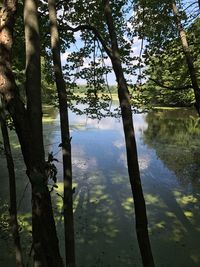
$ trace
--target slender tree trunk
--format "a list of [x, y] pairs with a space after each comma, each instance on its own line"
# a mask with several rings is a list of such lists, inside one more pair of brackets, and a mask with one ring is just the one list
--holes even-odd
[[55, 78], [57, 89], [59, 101], [60, 120], [61, 128], [61, 140], [62, 144], [63, 166], [64, 194], [64, 217], [65, 239], [66, 267], [75, 267], [75, 247], [74, 234], [73, 211], [73, 203], [72, 180], [72, 174], [71, 151], [71, 141], [69, 129], [68, 109], [67, 104], [67, 99], [65, 83], [62, 72], [60, 53], [59, 35], [57, 22], [56, 7], [56, 0], [48, 0], [49, 16], [50, 20], [51, 42], [52, 51], [53, 55], [53, 59]]
[[12, 232], [13, 239], [15, 248], [15, 252], [16, 266], [20, 267], [24, 267], [22, 250], [21, 247], [19, 231], [18, 223], [17, 218], [17, 214], [16, 193], [16, 184], [15, 175], [14, 164], [12, 155], [11, 150], [9, 137], [6, 123], [5, 114], [0, 114], [0, 118], [1, 128], [4, 145], [4, 149], [6, 157], [9, 177], [9, 185], [10, 205], [9, 211], [10, 213], [10, 225]]
[[20, 98], [18, 89], [15, 82], [14, 76], [12, 72], [11, 59], [11, 51], [13, 43], [13, 34], [14, 22], [15, 22], [14, 18], [16, 10], [17, 5], [17, 1], [13, 0], [14, 1], [3, 1], [3, 7], [0, 8], [0, 92], [4, 98], [6, 107], [9, 111], [13, 119], [15, 126], [16, 131], [18, 135], [22, 149], [22, 151], [26, 165], [29, 166], [29, 157], [30, 153], [29, 146], [29, 139], [27, 138], [30, 134], [28, 127], [28, 120], [25, 108], [23, 103]]
[[112, 54], [111, 58], [112, 64], [116, 77], [118, 85], [118, 95], [121, 109], [122, 119], [125, 137], [127, 156], [128, 172], [134, 200], [136, 223], [136, 228], [138, 241], [143, 262], [143, 266], [148, 267], [153, 267], [154, 263], [148, 232], [148, 223], [147, 219], [145, 202], [141, 183], [138, 160], [136, 143], [134, 131], [132, 114], [129, 93], [126, 81], [124, 75], [122, 67], [115, 29], [113, 24], [112, 11], [110, 5], [109, 0], [103, 0], [104, 8], [105, 15], [108, 27], [110, 37], [112, 50]]
[[32, 137], [31, 137], [34, 149], [36, 147], [38, 148], [31, 152], [33, 153], [38, 162], [37, 165], [41, 164], [41, 168], [44, 168], [44, 163], [45, 159], [44, 152], [43, 136], [42, 121], [42, 112], [41, 89], [41, 73], [40, 50], [40, 44], [39, 27], [37, 6], [38, 0], [24, 0], [24, 25], [25, 29], [26, 59], [26, 81], [25, 88], [26, 86], [27, 106], [27, 110]]
[[30, 179], [32, 187], [32, 225], [33, 239], [34, 261], [34, 267], [41, 266], [48, 267], [52, 266], [53, 267], [62, 266], [63, 264], [60, 256], [57, 236], [51, 201], [51, 197], [47, 185], [47, 178], [45, 172], [45, 157], [43, 141], [42, 118], [41, 89], [41, 72], [39, 31], [38, 14], [37, 8], [38, 0], [24, 0], [24, 20], [25, 28], [26, 50], [26, 84], [27, 106], [27, 110], [31, 135], [31, 168], [28, 169], [28, 175]]
[[194, 92], [196, 102], [195, 105], [197, 111], [200, 117], [200, 88], [198, 84], [197, 77], [194, 65], [192, 56], [189, 45], [187, 40], [187, 36], [181, 23], [181, 22], [176, 4], [176, 2], [174, 1], [172, 1], [172, 8], [174, 15], [176, 19], [177, 26], [181, 40], [182, 45], [186, 60], [188, 67], [189, 72], [191, 81]]
[[[11, 52], [13, 41], [13, 37], [14, 17], [18, 1], [12, 0], [3, 1], [3, 6], [0, 10], [0, 92], [3, 96], [5, 100], [7, 109], [10, 113], [13, 119], [15, 127], [20, 143], [24, 159], [27, 169], [27, 173], [32, 184], [33, 198], [33, 235], [34, 261], [34, 266], [41, 267], [45, 266], [52, 267], [63, 266], [61, 258], [59, 253], [59, 249], [52, 209], [50, 194], [47, 185], [47, 181], [44, 169], [44, 158], [43, 147], [38, 148], [38, 145], [41, 145], [41, 132], [38, 136], [39, 140], [36, 146], [36, 131], [41, 131], [41, 116], [40, 107], [31, 107], [29, 103], [29, 112], [25, 109], [24, 105], [20, 98], [18, 89], [12, 72], [11, 61]], [[32, 111], [35, 111], [37, 109], [36, 114], [40, 113], [40, 121], [38, 122], [39, 126], [32, 132], [33, 128], [29, 117], [33, 117]], [[34, 82], [34, 76], [29, 82]], [[34, 97], [40, 98], [40, 96], [36, 95]], [[38, 102], [34, 100], [34, 104]], [[36, 87], [36, 89], [38, 95], [38, 90]]]

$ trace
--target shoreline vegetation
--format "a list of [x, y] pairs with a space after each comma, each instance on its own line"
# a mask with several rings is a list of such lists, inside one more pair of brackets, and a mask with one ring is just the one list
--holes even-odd
[[[152, 89], [147, 87], [142, 88], [141, 91], [133, 89], [132, 85], [129, 89], [131, 97], [132, 106], [138, 109], [142, 109], [146, 110], [151, 109], [164, 109], [171, 108], [169, 109], [188, 108], [194, 108], [194, 98], [192, 97], [181, 98], [182, 94], [186, 94], [184, 92], [176, 94], [173, 92], [168, 92], [163, 89], [162, 94], [167, 94], [167, 101], [161, 97], [161, 93], [155, 97], [152, 94]], [[90, 88], [86, 85], [78, 85], [72, 89], [67, 90], [68, 95], [69, 99], [79, 102], [79, 100], [88, 98], [90, 102], [94, 99], [96, 95], [98, 100], [107, 100], [118, 101], [117, 86], [113, 85], [109, 86], [109, 88], [104, 88], [104, 90], [94, 90], [94, 88]], [[44, 84], [43, 89], [43, 104], [52, 104], [56, 102], [56, 93], [54, 85], [50, 84]], [[188, 96], [189, 94], [192, 92], [188, 92]]]
[[[169, 110], [173, 110], [178, 109], [176, 110], [187, 108], [195, 109], [193, 103], [192, 103], [185, 105], [179, 105], [181, 104], [175, 105], [176, 104], [170, 105], [159, 105], [158, 103], [154, 105], [155, 104], [148, 103], [147, 105], [143, 105], [143, 107], [145, 107], [148, 109], [154, 110], [158, 110], [160, 109], [164, 110], [168, 109]], [[98, 99], [103, 100], [111, 98], [110, 100], [113, 101], [119, 101], [117, 93], [98, 93], [97, 95]], [[55, 105], [52, 103], [55, 103], [55, 99], [53, 96], [52, 99], [46, 99], [44, 96], [43, 102], [43, 106], [45, 107], [49, 107]], [[85, 99], [87, 97], [87, 93], [81, 92], [82, 93], [74, 92], [69, 96], [73, 95], [74, 100], [76, 100], [79, 98]], [[135, 100], [133, 96], [133, 101]], [[136, 103], [133, 103], [133, 107], [134, 105]]]

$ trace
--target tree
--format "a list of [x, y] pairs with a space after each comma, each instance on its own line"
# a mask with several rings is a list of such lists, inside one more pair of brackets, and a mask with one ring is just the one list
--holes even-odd
[[[59, 252], [58, 243], [52, 209], [50, 193], [47, 186], [48, 177], [45, 172], [45, 158], [43, 141], [42, 120], [41, 88], [40, 53], [39, 33], [37, 1], [31, 0], [26, 0], [24, 7], [24, 20], [25, 28], [26, 50], [26, 84], [27, 106], [27, 111], [31, 133], [31, 137], [32, 155], [31, 154], [32, 167], [27, 170], [32, 187], [32, 224], [33, 238], [34, 260], [36, 267], [39, 261], [42, 266], [62, 266], [62, 261]], [[47, 233], [51, 231], [51, 236]]]
[[56, 4], [55, 0], [48, 0], [49, 15], [51, 36], [51, 43], [53, 58], [54, 71], [59, 103], [60, 122], [61, 128], [61, 140], [63, 163], [63, 171], [64, 193], [64, 197], [63, 201], [64, 209], [64, 218], [65, 240], [66, 267], [75, 267], [75, 253], [74, 234], [73, 211], [73, 201], [72, 178], [72, 174], [71, 151], [71, 141], [69, 129], [68, 109], [67, 102], [67, 97], [64, 78], [63, 78], [61, 62], [60, 53], [60, 45], [58, 28], [56, 10]]
[[136, 143], [134, 131], [132, 114], [130, 101], [130, 97], [126, 81], [124, 75], [120, 56], [120, 52], [118, 46], [117, 38], [113, 21], [112, 10], [110, 6], [109, 0], [105, 0], [103, 1], [105, 17], [108, 28], [111, 46], [111, 51], [110, 56], [112, 64], [116, 77], [118, 85], [118, 95], [121, 109], [122, 119], [124, 130], [126, 147], [127, 155], [127, 160], [129, 176], [130, 181], [133, 194], [135, 208], [136, 220], [136, 228], [139, 245], [143, 263], [143, 266], [154, 266], [154, 263], [150, 243], [148, 233], [148, 226], [145, 203], [142, 188], [140, 176], [138, 160]]
[[[145, 38], [148, 43], [147, 48], [151, 55], [154, 55], [156, 57], [162, 54], [163, 50], [171, 41], [177, 37], [177, 32], [179, 33], [181, 41], [183, 51], [185, 55], [186, 62], [190, 76], [190, 82], [192, 86], [194, 92], [195, 100], [195, 104], [197, 112], [199, 113], [200, 101], [200, 90], [198, 84], [197, 78], [189, 45], [188, 44], [186, 33], [183, 26], [181, 22], [183, 20], [187, 21], [187, 16], [186, 12], [182, 9], [182, 1], [169, 1], [168, 2], [160, 0], [161, 1], [146, 1], [138, 0], [135, 4], [136, 15], [133, 21], [134, 21], [133, 25], [140, 25], [136, 27], [136, 31], [139, 34], [140, 38]], [[180, 11], [179, 13], [176, 3], [177, 2], [179, 7]]]
[[4, 150], [6, 158], [9, 177], [9, 184], [10, 206], [9, 210], [10, 216], [10, 226], [12, 233], [14, 243], [15, 251], [16, 266], [20, 267], [24, 267], [23, 258], [20, 239], [19, 228], [17, 216], [17, 210], [16, 189], [16, 185], [15, 172], [14, 163], [13, 159], [10, 145], [10, 141], [7, 127], [6, 122], [6, 114], [4, 108], [3, 98], [1, 99], [0, 100], [1, 105], [0, 114], [0, 119], [1, 129], [4, 146]]
[[175, 1], [171, 1], [173, 13], [175, 17], [177, 26], [181, 40], [182, 45], [186, 60], [189, 72], [192, 85], [194, 91], [195, 99], [196, 101], [195, 106], [200, 117], [200, 88], [198, 84], [197, 76], [196, 75], [196, 71], [194, 65], [193, 60], [189, 46], [187, 38], [186, 33], [183, 27], [180, 19], [178, 10]]
[[[128, 172], [134, 200], [136, 220], [136, 228], [139, 245], [143, 263], [144, 266], [154, 266], [154, 264], [148, 233], [148, 226], [145, 203], [142, 188], [139, 169], [135, 136], [134, 131], [132, 113], [130, 100], [130, 96], [122, 65], [122, 56], [124, 52], [123, 48], [119, 48], [119, 43], [121, 44], [127, 43], [124, 41], [124, 31], [119, 27], [114, 26], [115, 22], [120, 25], [123, 20], [122, 14], [117, 22], [118, 16], [113, 15], [111, 6], [109, 0], [103, 0], [102, 3], [98, 2], [91, 3], [91, 5], [95, 5], [95, 10], [93, 15], [86, 13], [89, 8], [85, 2], [84, 7], [80, 8], [81, 2], [78, 6], [76, 15], [79, 15], [80, 24], [74, 28], [67, 25], [67, 29], [75, 32], [81, 30], [84, 37], [89, 35], [88, 31], [94, 34], [101, 44], [111, 61], [118, 85], [118, 95], [120, 104], [122, 120], [124, 129], [127, 157]], [[121, 13], [121, 8], [126, 2], [125, 0], [121, 3], [114, 3], [115, 11], [116, 11], [115, 15]], [[103, 14], [98, 11], [103, 10]], [[112, 18], [114, 17], [116, 21]]]
[[[145, 51], [143, 57], [146, 67], [143, 73], [147, 78], [142, 87], [142, 93], [141, 98], [152, 105], [191, 106], [195, 101], [193, 90], [187, 65], [185, 63], [185, 56], [182, 47], [180, 39], [178, 37], [168, 42], [162, 52], [157, 55], [151, 55], [150, 51]], [[190, 48], [192, 52], [194, 59], [194, 65], [197, 72], [197, 77], [199, 76], [200, 66], [200, 58], [198, 46], [199, 40], [199, 29], [200, 21], [198, 18], [188, 27], [187, 32], [188, 40], [190, 44]], [[200, 81], [198, 78], [198, 82]]]
[[[33, 239], [34, 262], [34, 266], [62, 266], [62, 262], [59, 251], [58, 242], [52, 208], [50, 194], [47, 185], [47, 177], [45, 170], [44, 147], [43, 147], [41, 123], [42, 115], [40, 105], [40, 87], [33, 92], [28, 91], [36, 88], [27, 88], [28, 104], [27, 102], [28, 109], [26, 110], [23, 103], [20, 98], [18, 89], [12, 72], [11, 53], [13, 38], [14, 17], [17, 6], [17, 1], [12, 1], [4, 1], [0, 16], [1, 19], [0, 36], [0, 93], [2, 94], [6, 104], [6, 108], [11, 114], [21, 147], [24, 159], [27, 169], [27, 174], [30, 180], [32, 187]], [[37, 48], [39, 34], [37, 24], [37, 1], [26, 0], [25, 9], [25, 17], [30, 11], [31, 17], [31, 22], [34, 22], [32, 27], [26, 19], [26, 25], [30, 39], [27, 42], [27, 77], [30, 83], [36, 80], [36, 86], [40, 86], [40, 82], [39, 73], [34, 68], [33, 64], [38, 64], [39, 58]], [[38, 117], [38, 121], [34, 120], [34, 115]], [[34, 99], [32, 103], [30, 97]], [[36, 76], [30, 76], [31, 73]], [[35, 63], [32, 62], [36, 59]]]

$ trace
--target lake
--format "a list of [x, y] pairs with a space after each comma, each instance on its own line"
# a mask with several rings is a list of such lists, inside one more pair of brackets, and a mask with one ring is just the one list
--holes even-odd
[[[192, 110], [181, 108], [152, 111], [147, 114], [134, 114], [134, 121], [142, 183], [147, 207], [150, 237], [156, 267], [191, 267], [200, 266], [200, 129], [200, 120]], [[75, 223], [77, 267], [117, 267], [142, 266], [135, 230], [133, 203], [127, 170], [123, 131], [120, 118], [108, 117], [99, 120], [89, 118], [85, 115], [78, 116], [70, 111], [70, 128], [72, 139], [73, 175], [75, 191], [74, 198], [74, 213]], [[62, 206], [62, 158], [60, 148], [60, 134], [58, 113], [55, 108], [49, 107], [44, 110], [44, 136], [46, 152], [52, 152], [58, 161], [56, 165], [58, 170], [58, 188], [52, 192], [53, 203], [62, 254], [64, 245]], [[16, 136], [12, 130], [11, 139], [16, 168], [19, 216], [23, 246], [28, 253], [31, 246], [29, 233], [31, 220], [30, 207], [30, 186], [24, 173], [25, 169]], [[0, 266], [5, 267], [14, 266], [12, 250], [12, 241], [8, 234], [7, 211], [8, 197], [8, 182], [5, 158], [1, 155], [0, 164], [0, 178], [1, 182], [0, 193]]]

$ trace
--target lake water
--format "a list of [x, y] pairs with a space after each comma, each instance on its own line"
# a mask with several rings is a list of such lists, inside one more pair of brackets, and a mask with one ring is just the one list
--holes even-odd
[[[161, 267], [191, 267], [200, 266], [200, 130], [200, 121], [190, 109], [176, 109], [174, 110], [165, 110], [134, 115], [134, 119], [142, 183], [147, 207], [150, 237], [156, 266]], [[70, 127], [72, 139], [73, 169], [73, 176], [75, 189], [74, 200], [74, 209], [76, 240], [76, 255], [78, 267], [117, 267], [142, 266], [135, 232], [133, 204], [127, 171], [123, 132], [120, 119], [114, 118], [104, 118], [99, 121], [88, 118], [84, 115], [78, 116], [70, 112]], [[47, 108], [44, 115], [44, 135], [46, 152], [52, 152], [58, 160], [57, 166], [58, 170], [58, 189], [52, 194], [59, 238], [62, 254], [64, 245], [63, 228], [62, 203], [60, 195], [62, 193], [62, 158], [59, 145], [60, 141], [59, 119], [57, 110], [53, 108]], [[24, 174], [25, 169], [15, 134], [11, 132], [13, 155], [16, 162], [16, 168], [19, 212], [23, 247], [28, 251], [30, 250], [30, 236], [26, 233], [31, 230], [30, 225], [31, 218], [30, 209], [30, 186]], [[8, 200], [8, 182], [5, 158], [1, 155], [0, 164], [0, 178], [1, 182], [0, 193], [0, 267], [14, 266], [11, 238], [7, 234], [6, 212]]]

